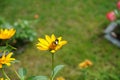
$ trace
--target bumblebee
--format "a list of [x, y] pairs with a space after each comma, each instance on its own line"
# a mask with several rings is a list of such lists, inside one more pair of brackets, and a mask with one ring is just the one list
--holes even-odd
[[53, 40], [53, 44], [55, 45], [58, 45], [59, 41], [57, 38], [54, 42]]
[[49, 48], [51, 49], [49, 50], [55, 50], [56, 46], [59, 44], [59, 40], [58, 39], [54, 39], [56, 40], [52, 42]]

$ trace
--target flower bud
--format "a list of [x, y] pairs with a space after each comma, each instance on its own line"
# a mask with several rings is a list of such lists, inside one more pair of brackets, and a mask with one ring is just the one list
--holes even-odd
[[114, 11], [112, 11], [108, 13], [107, 12], [106, 16], [109, 21], [115, 21], [116, 19], [116, 15]]
[[120, 11], [120, 0], [117, 2], [117, 7]]

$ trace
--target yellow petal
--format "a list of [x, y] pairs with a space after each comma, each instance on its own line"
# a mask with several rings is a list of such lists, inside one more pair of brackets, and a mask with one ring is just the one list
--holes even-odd
[[55, 41], [56, 38], [54, 34], [52, 34], [51, 37], [52, 41]]
[[5, 30], [1, 29], [1, 33], [5, 32], [3, 31]]
[[59, 50], [62, 46], [63, 45], [60, 45], [56, 46], [55, 50]]
[[62, 37], [56, 38], [59, 40], [59, 43], [62, 39]]
[[1, 59], [4, 60], [5, 58], [5, 54], [4, 52]]
[[10, 61], [9, 63], [4, 63], [8, 66], [10, 66], [11, 65]]
[[49, 52], [54, 53], [55, 53], [55, 50], [52, 50]]
[[68, 42], [66, 41], [62, 41], [58, 43], [61, 45], [64, 45]]
[[65, 80], [65, 78], [61, 76], [62, 77], [57, 77], [56, 80]]
[[48, 50], [48, 48], [44, 48], [40, 46], [36, 48], [40, 49], [38, 50]]
[[41, 42], [40, 43], [46, 46], [49, 46], [48, 42], [44, 39], [41, 38], [37, 39]]
[[94, 64], [89, 60], [85, 60], [85, 61], [88, 66], [92, 66]]
[[51, 38], [47, 35], [45, 37], [48, 43], [51, 44], [52, 42]]
[[50, 46], [47, 46], [41, 43], [39, 43], [38, 42], [37, 47], [48, 48]]
[[13, 54], [11, 51], [6, 57], [6, 59], [9, 59]]
[[15, 58], [11, 58], [8, 60], [12, 61], [16, 59]]
[[4, 80], [4, 78], [0, 78], [0, 80]]
[[10, 32], [9, 35], [10, 33], [9, 37], [13, 36], [15, 34], [16, 30], [15, 31], [13, 28], [11, 30], [10, 28]]

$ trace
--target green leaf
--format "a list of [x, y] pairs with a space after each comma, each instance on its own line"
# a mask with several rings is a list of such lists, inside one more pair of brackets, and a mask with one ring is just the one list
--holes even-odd
[[30, 77], [26, 80], [48, 80], [47, 76], [31, 76], [33, 77]]
[[14, 60], [14, 61], [10, 63], [17, 63], [21, 61], [18, 60]]
[[54, 68], [54, 72], [52, 72], [52, 73], [53, 79], [59, 71], [65, 66], [63, 65], [59, 65]]
[[21, 80], [24, 80], [27, 72], [25, 68], [20, 68], [18, 71], [19, 77], [20, 75]]

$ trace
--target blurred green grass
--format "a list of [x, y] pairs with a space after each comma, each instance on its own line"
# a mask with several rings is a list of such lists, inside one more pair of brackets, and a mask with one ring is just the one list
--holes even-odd
[[[45, 34], [51, 35], [53, 33], [57, 36], [63, 36], [63, 39], [67, 40], [68, 44], [66, 45], [59, 51], [55, 54], [55, 64], [62, 64], [66, 65], [64, 69], [56, 76], [62, 76], [66, 78], [66, 80], [83, 80], [83, 77], [81, 72], [78, 68], [78, 64], [84, 60], [89, 59], [94, 62], [93, 63], [94, 65], [89, 69], [88, 70], [87, 80], [119, 80], [120, 76], [120, 49], [105, 39], [104, 39], [103, 35], [103, 31], [105, 28], [109, 23], [106, 18], [105, 16], [107, 12], [112, 10], [116, 8], [116, 4], [117, 0], [24, 0], [26, 1], [20, 0], [3, 0], [5, 1], [0, 0], [0, 16], [4, 17], [6, 20], [12, 23], [18, 19], [35, 20], [34, 15], [37, 14], [39, 15], [38, 23], [34, 24], [34, 27], [38, 35], [38, 37], [44, 37]], [[24, 53], [16, 55], [16, 58], [21, 61], [21, 62], [16, 65], [16, 68], [23, 67], [27, 68], [28, 72], [28, 76], [33, 75], [50, 75], [51, 63], [51, 56], [48, 52], [44, 51], [40, 51], [36, 48], [35, 44], [37, 43], [37, 40], [30, 44], [29, 44], [27, 48], [24, 52]]]

